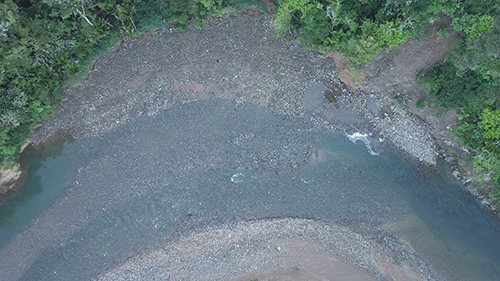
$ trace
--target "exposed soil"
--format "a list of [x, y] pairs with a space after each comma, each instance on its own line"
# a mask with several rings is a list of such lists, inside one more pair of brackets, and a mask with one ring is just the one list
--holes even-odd
[[287, 252], [287, 257], [284, 266], [273, 272], [272, 271], [252, 272], [238, 278], [230, 279], [236, 281], [243, 281], [255, 279], [262, 280], [288, 280], [292, 281], [309, 280], [325, 280], [352, 281], [372, 281], [377, 280], [366, 272], [337, 256], [327, 253], [321, 246], [303, 240], [293, 239], [278, 242], [277, 250]]
[[[9, 164], [6, 164], [2, 167], [0, 167], [0, 198], [0, 206], [5, 201], [14, 196], [11, 196], [16, 193], [16, 189], [20, 187], [24, 182], [25, 171], [23, 171], [20, 164], [16, 164], [14, 167], [10, 167]], [[20, 149], [20, 153], [30, 144], [29, 139]]]
[[[443, 62], [445, 57], [450, 51], [458, 36], [457, 32], [452, 32], [449, 37], [441, 37], [436, 34], [438, 29], [449, 24], [450, 19], [443, 16], [439, 21], [429, 27], [420, 40], [409, 40], [404, 44], [392, 49], [389, 53], [383, 52], [377, 55], [370, 63], [355, 67], [350, 65], [347, 59], [343, 58], [337, 53], [328, 54], [335, 58], [338, 77], [350, 91], [350, 99], [356, 99], [360, 95], [368, 95], [374, 100], [378, 102], [380, 110], [364, 113], [372, 121], [376, 127], [399, 147], [413, 155], [420, 155], [421, 151], [441, 148], [455, 155], [462, 155], [463, 153], [456, 139], [449, 138], [449, 133], [458, 122], [457, 112], [449, 111], [441, 117], [437, 117], [435, 109], [428, 107], [420, 109], [414, 105], [418, 100], [427, 98], [427, 93], [424, 86], [417, 82], [417, 72]], [[418, 142], [431, 143], [432, 148], [419, 147]], [[431, 163], [435, 161], [432, 156], [425, 157], [425, 162]], [[408, 128], [402, 137], [399, 133], [404, 126]], [[408, 146], [407, 141], [418, 140], [413, 144]], [[390, 127], [403, 127], [397, 130], [391, 130]], [[419, 132], [413, 136], [407, 134], [411, 132]], [[361, 112], [365, 109], [357, 107]], [[402, 116], [407, 116], [401, 121]]]
[[[337, 75], [343, 87], [347, 89], [340, 99], [335, 93], [335, 87], [331, 87], [332, 91], [329, 97], [330, 101], [338, 100], [350, 106], [366, 117], [383, 137], [387, 138], [398, 147], [424, 162], [430, 164], [435, 164], [438, 150], [443, 155], [454, 155], [464, 158], [464, 152], [457, 139], [449, 135], [458, 122], [458, 112], [451, 110], [439, 117], [435, 108], [430, 107], [432, 100], [428, 97], [425, 87], [418, 82], [417, 75], [419, 71], [433, 66], [442, 63], [456, 41], [458, 36], [457, 32], [451, 32], [449, 37], [442, 37], [437, 35], [437, 30], [450, 23], [450, 19], [442, 16], [439, 21], [429, 26], [425, 34], [418, 40], [409, 40], [404, 44], [375, 56], [370, 63], [357, 66], [352, 66], [347, 59], [342, 57], [338, 52], [328, 53], [326, 55], [335, 59]], [[422, 99], [426, 101], [427, 107], [419, 108], [415, 107], [416, 102]]]
[[362, 81], [361, 89], [380, 95], [386, 95], [392, 99], [398, 99], [404, 102], [407, 109], [413, 114], [420, 117], [427, 125], [432, 135], [440, 147], [455, 154], [461, 153], [460, 146], [454, 139], [449, 139], [449, 133], [458, 121], [457, 112], [452, 110], [440, 117], [436, 116], [436, 110], [428, 106], [420, 109], [415, 106], [416, 102], [421, 99], [427, 99], [427, 105], [431, 102], [423, 85], [418, 82], [417, 75], [418, 71], [429, 68], [442, 63], [457, 39], [458, 33], [452, 31], [449, 37], [437, 36], [437, 32], [441, 27], [446, 26], [450, 23], [450, 19], [443, 16], [439, 21], [429, 27], [425, 34], [421, 36], [420, 40], [411, 40], [393, 49], [389, 53], [385, 52], [378, 55], [368, 64], [363, 65], [357, 70], [361, 72], [360, 82]]
[[[417, 72], [442, 63], [457, 39], [458, 33], [452, 31], [448, 37], [438, 36], [437, 32], [441, 27], [446, 26], [451, 22], [449, 18], [443, 16], [434, 24], [429, 26], [425, 34], [421, 36], [420, 40], [409, 40], [405, 43], [392, 49], [388, 52], [383, 52], [375, 56], [370, 63], [354, 67], [350, 65], [348, 61], [337, 54], [332, 54], [335, 59], [338, 76], [345, 84], [347, 88], [354, 92], [359, 91], [370, 93], [378, 101], [387, 101], [386, 107], [382, 114], [392, 115], [393, 110], [388, 106], [398, 103], [412, 114], [421, 118], [427, 131], [432, 135], [432, 139], [437, 142], [438, 147], [450, 154], [463, 157], [464, 153], [457, 139], [449, 135], [458, 122], [458, 113], [452, 109], [438, 118], [436, 108], [429, 107], [432, 101], [427, 95], [426, 88], [417, 80]], [[415, 103], [422, 99], [426, 100], [427, 106], [423, 108], [416, 108]]]
[[17, 183], [17, 182], [21, 175], [21, 170], [20, 165], [17, 165], [12, 168], [8, 167], [6, 165], [0, 168], [0, 195], [3, 195], [10, 191], [14, 189]]

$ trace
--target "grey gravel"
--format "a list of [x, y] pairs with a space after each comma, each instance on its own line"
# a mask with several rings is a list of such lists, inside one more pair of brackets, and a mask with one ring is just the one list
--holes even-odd
[[[232, 109], [245, 108], [244, 113], [250, 112], [250, 107], [260, 106], [290, 118], [305, 117], [299, 130], [306, 131], [313, 127], [329, 130], [340, 130], [348, 134], [359, 132], [372, 135], [373, 141], [387, 140], [425, 163], [435, 164], [435, 146], [422, 124], [392, 101], [376, 95], [368, 97], [366, 93], [345, 91], [336, 77], [333, 59], [311, 51], [294, 41], [276, 37], [271, 18], [267, 16], [241, 16], [236, 18], [224, 17], [211, 19], [202, 30], [193, 30], [183, 33], [163, 29], [155, 36], [141, 40], [125, 40], [120, 48], [98, 60], [85, 81], [66, 90], [67, 96], [54, 116], [44, 122], [31, 139], [32, 143], [39, 144], [60, 129], [69, 129], [74, 137], [83, 139], [111, 134], [117, 127], [126, 128], [133, 121], [145, 116], [161, 116], [167, 112], [178, 112], [187, 104], [194, 106], [213, 103], [230, 103]], [[280, 239], [300, 238], [319, 244], [328, 251], [364, 268], [381, 280], [394, 280], [402, 270], [408, 280], [439, 280], [438, 276], [403, 242], [381, 232], [368, 239], [345, 228], [309, 220], [283, 219], [240, 223], [208, 228], [203, 232], [191, 235], [131, 258], [121, 266], [103, 276], [112, 280], [158, 279], [193, 280], [215, 280], [237, 275], [256, 269], [274, 269], [283, 263], [283, 254], [276, 250], [275, 243]], [[246, 143], [261, 143], [262, 152], [249, 159], [244, 169], [278, 169], [299, 167], [310, 155], [311, 139], [305, 133], [303, 139], [281, 138], [282, 143], [272, 141], [286, 135], [281, 126], [276, 129], [276, 137], [267, 139], [250, 130], [251, 134], [228, 135], [231, 145], [244, 150]], [[202, 163], [196, 163], [180, 156], [174, 160], [179, 164], [163, 169], [175, 176], [212, 168], [205, 163], [213, 163], [214, 167], [227, 165], [216, 156], [224, 152], [227, 147], [223, 142], [211, 145], [217, 149]], [[102, 170], [107, 166], [124, 165], [123, 176], [118, 172], [109, 177], [130, 178], [130, 184], [135, 187], [134, 176], [124, 173], [137, 164], [123, 162], [127, 155], [105, 155], [90, 164], [83, 173]], [[76, 214], [82, 223], [94, 215], [94, 210], [106, 209], [99, 200], [88, 202], [88, 214]], [[114, 186], [95, 194], [118, 201], [132, 194], [112, 194]], [[206, 151], [206, 144], [201, 138], [193, 147], [180, 149], [189, 150], [186, 155], [197, 155], [197, 151]], [[332, 104], [324, 96], [326, 88], [342, 92]], [[149, 185], [159, 184], [154, 171], [145, 171], [141, 178], [151, 178]], [[79, 190], [77, 181], [68, 193], [77, 199]], [[141, 161], [161, 161], [153, 155], [141, 155]], [[105, 175], [96, 173], [95, 181], [110, 181]], [[178, 144], [171, 144], [173, 155], [185, 155], [177, 151]], [[255, 124], [262, 116], [248, 116]], [[218, 117], [227, 119], [223, 112], [216, 112]], [[111, 147], [122, 145], [118, 141], [107, 145]], [[232, 259], [227, 258], [225, 249], [236, 249], [228, 252]], [[90, 188], [95, 188], [89, 175]], [[130, 127], [130, 134], [139, 132]], [[306, 91], [311, 86], [317, 90]], [[285, 117], [281, 124], [288, 124]]]
[[[441, 280], [440, 276], [427, 266], [418, 255], [413, 252], [410, 247], [392, 236], [383, 234], [370, 240], [346, 228], [307, 219], [276, 219], [242, 222], [216, 227], [209, 227], [202, 231], [181, 238], [177, 241], [159, 246], [154, 249], [147, 250], [125, 261], [120, 265], [97, 277], [93, 280], [221, 280], [261, 270], [274, 271], [285, 264], [286, 252], [279, 246], [283, 240], [299, 239], [319, 245], [329, 253], [341, 257], [366, 270], [381, 280]], [[383, 261], [394, 262], [392, 266]]]
[[[202, 30], [193, 29], [183, 33], [165, 29], [145, 42], [141, 40], [125, 40], [119, 48], [98, 61], [88, 75], [88, 80], [67, 89], [66, 96], [55, 116], [45, 121], [30, 140], [34, 144], [39, 144], [60, 129], [69, 129], [74, 137], [99, 136], [142, 115], [152, 116], [174, 105], [212, 98], [234, 100], [238, 103], [250, 103], [267, 106], [280, 113], [298, 116], [308, 115], [318, 126], [330, 129], [341, 130], [351, 134], [355, 132], [377, 134], [426, 164], [436, 164], [436, 146], [424, 123], [405, 111], [403, 107], [383, 95], [349, 91], [343, 87], [336, 76], [333, 59], [314, 52], [306, 51], [306, 47], [294, 41], [276, 37], [271, 18], [267, 16], [252, 17], [244, 15], [236, 18], [225, 17], [211, 19]], [[318, 104], [312, 109], [305, 99], [307, 86], [322, 82], [330, 89], [343, 91], [337, 102], [330, 104], [323, 95], [323, 91], [315, 91]], [[374, 114], [373, 104], [383, 109]]]
[[[438, 154], [437, 145], [428, 128], [428, 125], [423, 121], [409, 112], [403, 105], [404, 101], [389, 98], [389, 96], [378, 93], [367, 93], [363, 91], [350, 91], [343, 88], [343, 95], [339, 96], [339, 101], [347, 105], [366, 118], [373, 126], [375, 132], [379, 134], [381, 141], [386, 140], [406, 152], [411, 156], [429, 165], [435, 165]], [[337, 84], [342, 83], [335, 80]]]

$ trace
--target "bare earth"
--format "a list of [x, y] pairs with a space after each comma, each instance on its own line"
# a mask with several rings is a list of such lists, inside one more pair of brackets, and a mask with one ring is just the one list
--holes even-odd
[[413, 114], [421, 118], [428, 125], [427, 127], [439, 146], [455, 154], [460, 153], [459, 148], [459, 144], [450, 139], [448, 135], [450, 131], [458, 122], [457, 112], [451, 110], [441, 117], [436, 117], [436, 110], [427, 106], [421, 109], [415, 107], [415, 104], [418, 100], [427, 98], [427, 93], [424, 86], [417, 81], [417, 72], [442, 63], [456, 41], [458, 35], [455, 31], [448, 37], [439, 36], [435, 33], [442, 26], [449, 23], [449, 19], [444, 17], [440, 20], [430, 27], [419, 41], [410, 40], [404, 44], [393, 49], [388, 53], [382, 53], [378, 55], [371, 61], [370, 65], [364, 65], [359, 68], [363, 76], [361, 88], [379, 95], [386, 95], [392, 98], [399, 98], [404, 99], [407, 95], [410, 99], [406, 104], [408, 110]]
[[[371, 94], [375, 100], [385, 103], [380, 118], [385, 119], [390, 118], [399, 103], [403, 103], [400, 110], [406, 110], [423, 121], [422, 125], [436, 143], [441, 153], [463, 156], [464, 152], [459, 144], [457, 139], [450, 137], [450, 133], [458, 122], [458, 112], [451, 110], [447, 112], [442, 116], [437, 117], [437, 111], [429, 106], [429, 99], [424, 85], [417, 80], [417, 72], [442, 63], [456, 41], [458, 33], [452, 32], [449, 37], [438, 36], [436, 33], [439, 28], [449, 23], [449, 18], [443, 17], [438, 21], [429, 27], [425, 34], [421, 36], [420, 40], [411, 40], [389, 51], [378, 54], [370, 63], [355, 67], [351, 67], [346, 59], [342, 59], [338, 54], [334, 54], [338, 76], [352, 92], [365, 92]], [[421, 99], [427, 99], [427, 106], [423, 108], [416, 108], [415, 103]]]

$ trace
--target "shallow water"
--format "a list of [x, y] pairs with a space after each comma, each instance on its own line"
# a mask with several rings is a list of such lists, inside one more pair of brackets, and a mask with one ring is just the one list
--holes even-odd
[[[14, 264], [19, 267], [0, 271], [0, 279], [8, 280], [22, 275], [22, 280], [54, 280], [87, 279], [135, 252], [172, 239], [177, 235], [202, 226], [236, 220], [276, 217], [295, 217], [314, 218], [346, 225], [362, 233], [374, 227], [380, 227], [407, 240], [423, 257], [452, 280], [500, 280], [500, 223], [487, 211], [482, 209], [449, 173], [443, 162], [433, 169], [422, 166], [396, 151], [377, 143], [370, 144], [379, 156], [371, 155], [363, 142], [352, 143], [345, 135], [312, 128], [307, 121], [298, 117], [282, 116], [256, 106], [239, 105], [229, 102], [204, 101], [179, 106], [157, 116], [141, 118], [100, 138], [85, 139], [65, 144], [59, 154], [40, 159], [44, 153], [34, 153], [28, 157], [30, 169], [28, 179], [18, 199], [2, 209], [1, 242], [5, 246], [0, 254], [0, 267]], [[10, 238], [38, 214], [37, 221], [26, 226], [24, 234]], [[29, 253], [13, 261], [9, 258], [17, 251]], [[307, 163], [300, 162], [305, 156]]]
[[85, 158], [80, 153], [70, 137], [66, 135], [60, 135], [57, 139], [51, 140], [49, 145], [39, 149], [27, 148], [21, 158], [21, 164], [27, 171], [27, 175], [25, 181], [13, 199], [8, 201], [0, 207], [0, 247], [4, 246], [10, 239], [22, 230], [24, 226], [28, 223], [51, 204], [71, 185], [76, 170]]

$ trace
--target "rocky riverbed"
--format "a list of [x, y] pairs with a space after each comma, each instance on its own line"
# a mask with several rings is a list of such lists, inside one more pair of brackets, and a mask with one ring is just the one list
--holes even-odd
[[[428, 164], [434, 164], [436, 160], [436, 145], [425, 124], [383, 95], [374, 96], [360, 91], [349, 91], [337, 77], [333, 59], [311, 51], [305, 51], [306, 47], [284, 38], [276, 38], [271, 16], [252, 17], [245, 15], [237, 18], [212, 18], [202, 30], [191, 30], [185, 33], [163, 30], [153, 37], [144, 36], [144, 40], [125, 40], [120, 48], [100, 59], [89, 73], [86, 80], [66, 91], [66, 99], [62, 101], [56, 115], [46, 121], [35, 133], [31, 141], [35, 145], [41, 143], [59, 129], [69, 129], [75, 137], [98, 136], [140, 115], [154, 115], [172, 105], [212, 98], [230, 99], [242, 103], [251, 103], [269, 107], [280, 113], [298, 116], [308, 115], [319, 126], [341, 130], [351, 134], [355, 132], [378, 136], [402, 149], [412, 156]], [[311, 102], [304, 90], [315, 81], [323, 83], [327, 88], [313, 93], [315, 101]], [[323, 95], [339, 96], [333, 101]], [[252, 30], [244, 30], [246, 25], [252, 26]]]
[[120, 265], [94, 279], [99, 280], [256, 280], [342, 280], [347, 281], [390, 280], [441, 280], [440, 276], [426, 265], [413, 251], [409, 246], [390, 235], [382, 234], [369, 240], [347, 228], [306, 219], [275, 219], [235, 223], [218, 227], [210, 227], [200, 232], [184, 237], [173, 243], [164, 244], [154, 249], [147, 250], [127, 260]]
[[[132, 122], [143, 117], [166, 116], [161, 128], [170, 128], [164, 123], [179, 127], [184, 122], [191, 131], [176, 133], [175, 140], [197, 139], [193, 147], [182, 147], [161, 138], [162, 131], [156, 135], [162, 148], [172, 150], [173, 166], [150, 154], [137, 157], [136, 163], [127, 162], [128, 151], [113, 152], [117, 146], [136, 145], [116, 136], [115, 142], [106, 144], [114, 154], [105, 155], [88, 165], [63, 199], [43, 216], [50, 221], [64, 210], [69, 210], [71, 201], [85, 196], [105, 180], [126, 178], [135, 187], [117, 195], [112, 193], [114, 186], [95, 194], [114, 202], [125, 202], [128, 196], [148, 190], [143, 181], [146, 177], [154, 186], [158, 168], [175, 176], [227, 166], [230, 161], [221, 156], [232, 148], [246, 157], [239, 165], [247, 169], [295, 169], [315, 156], [308, 133], [311, 129], [338, 130], [350, 135], [357, 133], [364, 136], [374, 143], [384, 141], [402, 149], [415, 158], [428, 164], [436, 163], [436, 147], [424, 124], [393, 102], [382, 97], [345, 89], [337, 76], [333, 59], [311, 51], [294, 41], [276, 37], [271, 17], [242, 15], [235, 18], [225, 16], [212, 18], [203, 29], [180, 32], [165, 29], [152, 36], [144, 36], [139, 39], [125, 40], [117, 50], [101, 58], [83, 81], [66, 89], [66, 96], [54, 117], [43, 122], [31, 139], [32, 144], [39, 144], [61, 129], [68, 129], [75, 138], [84, 139], [110, 135], [119, 128], [126, 128], [132, 134], [140, 134], [140, 129], [126, 127]], [[277, 249], [299, 239], [303, 243], [343, 262], [352, 263], [381, 280], [435, 280], [440, 278], [408, 245], [389, 235], [379, 235], [377, 239], [370, 240], [348, 229], [313, 221], [284, 219], [215, 226], [199, 234], [187, 235], [129, 260], [101, 277], [125, 279], [129, 276], [158, 278], [176, 275], [184, 277], [237, 278], [250, 273], [248, 264], [257, 264], [255, 275], [282, 270], [290, 257]], [[108, 208], [107, 202], [96, 200], [87, 202], [83, 212], [60, 218], [49, 231], [69, 236]], [[214, 141], [210, 135], [196, 135], [219, 120], [233, 120], [232, 127], [244, 123], [247, 132]], [[258, 252], [238, 262], [234, 259], [227, 263], [226, 254], [215, 251], [221, 247], [228, 249], [242, 248], [227, 255]], [[128, 173], [137, 163], [160, 163], [154, 170], [135, 176]], [[170, 254], [179, 247], [200, 252], [171, 263]], [[37, 221], [34, 227], [9, 248], [13, 252], [23, 244], [22, 239], [41, 236], [36, 229]], [[31, 262], [46, 249], [42, 242], [29, 248]], [[12, 261], [3, 261], [23, 272], [32, 265]], [[98, 174], [108, 167], [123, 167], [113, 174]], [[222, 272], [206, 271], [207, 267], [218, 263]], [[269, 136], [259, 135], [259, 126], [266, 126]], [[195, 157], [205, 156], [200, 162], [190, 161], [184, 154]], [[79, 187], [85, 179], [88, 191]], [[207, 247], [194, 248], [193, 242]], [[162, 268], [164, 264], [172, 264], [170, 269]], [[210, 104], [218, 105], [212, 112]], [[240, 132], [227, 127], [228, 132]], [[253, 242], [242, 245], [243, 240]]]

